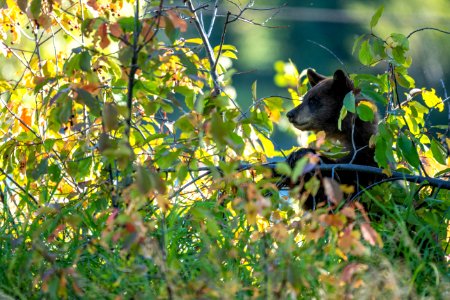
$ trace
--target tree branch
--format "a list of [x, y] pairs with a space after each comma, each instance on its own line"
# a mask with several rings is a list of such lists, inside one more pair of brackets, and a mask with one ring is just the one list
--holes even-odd
[[186, 0], [185, 3], [193, 15], [193, 20], [196, 27], [205, 46], [206, 50], [206, 54], [210, 64], [211, 68], [210, 72], [212, 79], [213, 83], [213, 87], [212, 96], [216, 96], [220, 94], [221, 89], [220, 87], [218, 75], [214, 67], [216, 64], [216, 62], [213, 49], [209, 41], [208, 36], [198, 17], [197, 12], [191, 0]]
[[19, 188], [23, 193], [27, 194], [30, 199], [37, 205], [38, 205], [38, 200], [23, 187], [18, 183], [8, 174], [1, 168], [0, 169], [0, 173], [4, 175], [7, 179]]
[[[389, 177], [383, 172], [384, 170], [380, 168], [362, 165], [350, 164], [323, 164], [315, 166], [311, 172], [315, 170], [335, 172], [336, 171], [351, 171], [383, 176], [385, 178], [377, 184], [387, 181], [403, 180], [414, 183], [427, 185], [444, 189], [450, 190], [450, 181], [418, 175], [412, 175], [399, 172], [393, 171], [391, 176]], [[181, 187], [170, 196], [170, 199], [180, 194], [180, 192], [197, 181], [211, 174], [211, 169], [214, 168], [219, 172], [223, 171], [218, 167], [201, 167], [192, 171], [196, 171], [205, 172], [190, 181]], [[271, 163], [261, 164], [253, 164], [243, 163], [235, 170], [239, 172], [251, 169], [257, 166], [262, 166], [273, 170], [276, 166], [276, 161]], [[176, 172], [176, 168], [169, 168], [167, 169], [160, 170], [160, 172]]]

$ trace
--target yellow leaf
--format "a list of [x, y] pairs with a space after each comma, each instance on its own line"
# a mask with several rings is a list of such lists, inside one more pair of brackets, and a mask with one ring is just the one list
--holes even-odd
[[157, 203], [160, 208], [163, 212], [165, 212], [170, 208], [171, 204], [167, 196], [166, 195], [158, 194], [156, 197]]
[[388, 176], [389, 177], [393, 176], [392, 175], [392, 171], [389, 167], [388, 169], [383, 169], [382, 173]]
[[344, 260], [347, 261], [348, 259], [348, 258], [342, 250], [338, 248], [336, 248], [335, 251], [336, 254]]
[[203, 42], [201, 38], [190, 38], [192, 39], [188, 39], [184, 42], [188, 43], [199, 44], [200, 46]]
[[349, 185], [343, 184], [344, 185], [340, 185], [341, 190], [346, 194], [350, 194], [354, 193], [354, 191], [355, 189], [353, 185]]
[[223, 56], [228, 57], [232, 59], [237, 59], [237, 55], [234, 52], [230, 51], [226, 51], [222, 53]]
[[255, 225], [256, 223], [257, 210], [256, 206], [254, 202], [250, 201], [245, 206], [246, 213], [247, 217], [247, 221], [249, 225]]
[[269, 157], [273, 157], [277, 155], [273, 144], [271, 140], [268, 139], [263, 135], [259, 133], [257, 133], [257, 135], [264, 149], [264, 153]]
[[437, 96], [436, 97], [435, 90], [433, 89], [430, 90], [432, 91], [423, 90], [422, 95], [424, 101], [426, 105], [430, 108], [437, 108], [441, 113], [444, 109], [444, 104], [441, 98]]

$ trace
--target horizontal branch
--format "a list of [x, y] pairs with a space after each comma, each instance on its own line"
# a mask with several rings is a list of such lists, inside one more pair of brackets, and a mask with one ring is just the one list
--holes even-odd
[[[383, 176], [391, 181], [399, 180], [403, 180], [414, 183], [427, 185], [448, 190], [450, 190], [450, 181], [429, 177], [417, 175], [413, 175], [399, 172], [393, 171], [391, 176], [387, 176], [383, 171], [383, 169], [364, 165], [348, 164], [322, 164], [317, 166], [312, 170], [329, 171], [351, 171]], [[178, 193], [189, 185], [211, 173], [212, 168], [214, 168], [218, 171], [221, 172], [220, 168], [216, 166], [212, 167], [202, 167], [190, 171], [206, 172], [195, 178], [181, 188], [176, 192]], [[242, 171], [251, 169], [260, 166], [275, 169], [276, 165], [276, 161], [271, 163], [261, 164], [249, 164], [245, 163], [238, 166], [237, 171]], [[170, 168], [159, 171], [167, 173], [170, 172], [176, 172], [176, 168]]]
[[326, 164], [322, 165], [319, 165], [315, 168], [324, 171], [353, 171], [371, 174], [384, 176], [393, 180], [397, 179], [415, 183], [420, 184], [424, 183], [424, 184], [436, 187], [445, 189], [450, 190], [450, 181], [447, 181], [435, 178], [417, 175], [413, 175], [400, 172], [392, 171], [392, 176], [387, 176], [384, 172], [383, 174], [383, 169], [369, 166], [352, 164]]

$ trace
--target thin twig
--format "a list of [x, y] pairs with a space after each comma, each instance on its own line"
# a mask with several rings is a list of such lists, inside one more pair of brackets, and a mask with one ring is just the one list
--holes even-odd
[[[448, 116], [448, 125], [446, 129], [445, 133], [442, 137], [441, 141], [447, 151], [447, 155], [450, 155], [450, 150], [449, 146], [446, 142], [446, 138], [450, 137], [450, 101], [447, 102]], [[442, 101], [445, 102], [449, 99], [444, 81], [441, 78], [441, 82], [442, 88], [443, 86], [445, 100]]]
[[212, 68], [212, 72], [216, 72], [217, 66], [220, 56], [221, 55], [223, 46], [228, 24], [229, 24], [229, 18], [231, 13], [229, 12], [228, 11], [227, 16], [224, 26], [224, 27], [222, 31], [221, 39], [218, 52], [216, 57], [215, 62]]
[[37, 205], [38, 205], [38, 203], [37, 199], [24, 188], [18, 183], [8, 174], [1, 168], [0, 169], [0, 173], [1, 173], [10, 181], [16, 186], [24, 193], [28, 195], [28, 197], [32, 199], [33, 202]]
[[423, 27], [425, 28], [420, 28], [413, 31], [409, 34], [407, 36], [408, 39], [414, 34], [421, 31], [428, 30], [432, 30], [440, 32], [446, 34], [450, 34], [450, 31], [446, 31], [441, 29], [430, 27]]
[[219, 0], [215, 0], [214, 8], [213, 13], [211, 20], [209, 29], [207, 34], [208, 38], [210, 37], [214, 26], [217, 15], [218, 8], [218, 4]]
[[[193, 19], [194, 23], [206, 49], [206, 52], [211, 68], [216, 64], [214, 54], [214, 52], [204, 28], [200, 22], [195, 8], [191, 0], [186, 0], [185, 3], [193, 15]], [[212, 95], [213, 97], [219, 95], [221, 90], [219, 82], [219, 77], [216, 71], [212, 68], [210, 72], [213, 83], [213, 88]]]

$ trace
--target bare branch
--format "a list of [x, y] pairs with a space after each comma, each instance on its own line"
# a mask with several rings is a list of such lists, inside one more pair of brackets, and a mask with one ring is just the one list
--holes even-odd
[[407, 36], [408, 39], [414, 34], [421, 31], [428, 30], [432, 30], [440, 32], [446, 34], [450, 34], [450, 31], [446, 31], [441, 29], [430, 27], [423, 27], [425, 28], [420, 28], [413, 31], [409, 34]]
[[0, 173], [2, 174], [18, 188], [24, 193], [37, 205], [38, 205], [38, 202], [36, 198], [31, 194], [23, 187], [18, 183], [7, 173], [1, 168], [0, 169]]
[[[383, 182], [402, 180], [418, 184], [427, 185], [443, 189], [450, 190], [450, 181], [417, 175], [412, 175], [394, 171], [390, 177], [383, 173], [383, 169], [369, 166], [352, 164], [322, 164], [316, 166], [311, 172], [315, 170], [326, 171], [330, 172], [343, 171], [357, 172], [383, 176], [384, 179], [366, 188], [366, 190]], [[218, 172], [222, 172], [219, 167], [201, 167], [193, 171], [204, 172], [181, 187], [169, 197], [172, 198], [177, 196], [185, 189], [199, 180], [211, 174], [211, 168], [215, 168]], [[251, 169], [257, 166], [263, 166], [271, 169], [275, 169], [277, 163], [260, 164], [251, 164], [243, 163], [235, 170], [239, 172]], [[176, 168], [167, 168], [169, 169], [160, 170], [160, 172], [176, 172]]]
[[211, 68], [210, 72], [212, 79], [213, 83], [213, 87], [212, 96], [216, 96], [219, 95], [221, 90], [219, 82], [219, 78], [217, 73], [213, 66], [215, 66], [216, 62], [213, 49], [209, 41], [208, 36], [204, 28], [200, 22], [199, 18], [197, 14], [197, 11], [192, 2], [192, 0], [186, 0], [185, 3], [193, 15], [193, 20], [198, 32], [199, 33], [204, 45], [205, 45], [207, 57], [209, 61]]

